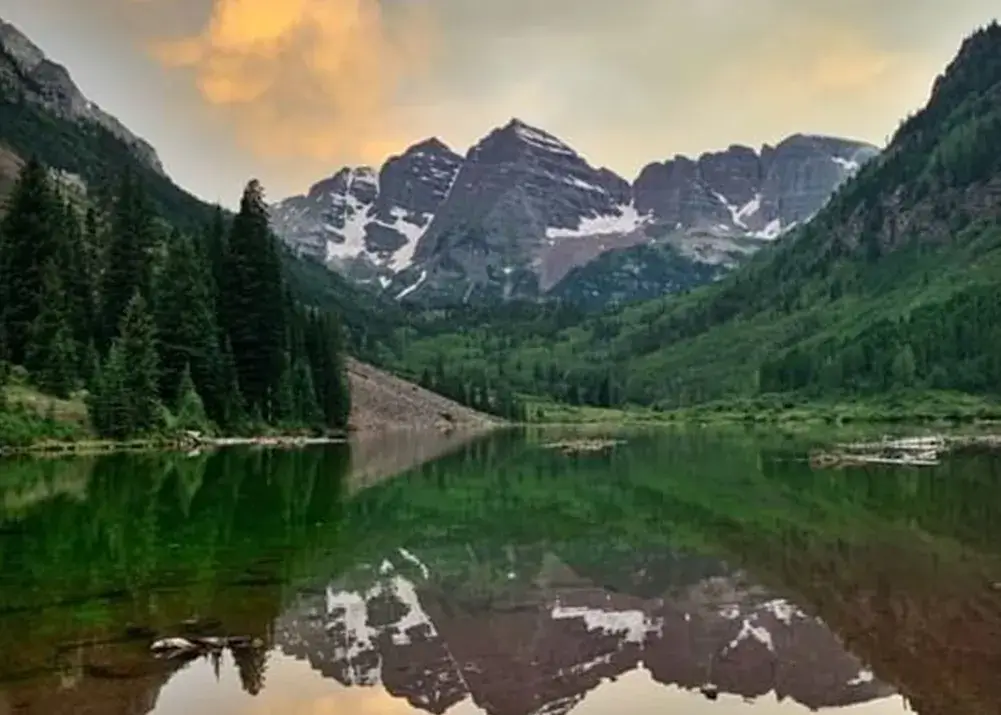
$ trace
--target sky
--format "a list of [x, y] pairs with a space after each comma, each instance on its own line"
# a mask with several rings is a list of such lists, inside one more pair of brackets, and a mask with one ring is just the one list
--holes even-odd
[[725, 148], [734, 142], [756, 146], [799, 132], [837, 135], [884, 144], [904, 116], [923, 105], [934, 79], [955, 54], [964, 36], [999, 15], [996, 0], [573, 0], [0, 0], [0, 17], [18, 26], [56, 61], [66, 65], [83, 92], [155, 146], [173, 179], [202, 198], [232, 206], [249, 177], [261, 179], [272, 201], [299, 192], [345, 165], [375, 165], [425, 138], [436, 135], [461, 154], [485, 134], [514, 116], [559, 136], [597, 166], [606, 166], [630, 180], [649, 162]]

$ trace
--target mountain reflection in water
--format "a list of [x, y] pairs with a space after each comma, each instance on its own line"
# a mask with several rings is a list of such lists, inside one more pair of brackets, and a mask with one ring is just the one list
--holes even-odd
[[[229, 715], [368, 713], [610, 714], [679, 712], [765, 715], [835, 709], [838, 714], [918, 712], [927, 715], [994, 712], [1001, 699], [1001, 610], [998, 499], [1001, 494], [1000, 462], [987, 454], [957, 458], [937, 469], [812, 472], [797, 457], [802, 446], [732, 434], [637, 433], [610, 454], [567, 456], [543, 448], [544, 436], [511, 432], [427, 448], [394, 442], [402, 457], [370, 444], [289, 452], [237, 451], [191, 456], [117, 456], [93, 460], [0, 462], [0, 714]], [[255, 646], [191, 660], [156, 660], [147, 650], [154, 637], [238, 634], [256, 639]], [[699, 691], [708, 682], [719, 692], [715, 700]], [[390, 480], [387, 469], [410, 470]]]

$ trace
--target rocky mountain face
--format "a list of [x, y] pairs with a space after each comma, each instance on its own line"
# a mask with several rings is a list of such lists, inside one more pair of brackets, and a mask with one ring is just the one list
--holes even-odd
[[643, 572], [642, 581], [670, 583], [655, 595], [605, 586], [548, 555], [540, 572], [519, 573], [515, 564], [502, 580], [483, 583], [474, 593], [433, 572], [418, 556], [403, 549], [376, 568], [363, 569], [312, 593], [302, 593], [275, 624], [275, 643], [286, 653], [309, 662], [318, 672], [347, 686], [380, 686], [419, 709], [438, 714], [467, 699], [491, 715], [565, 714], [604, 681], [644, 667], [655, 682], [693, 692], [710, 682], [720, 693], [755, 698], [771, 693], [814, 709], [862, 703], [894, 693], [841, 645], [823, 622], [729, 570], [688, 580]]
[[23, 100], [36, 104], [59, 117], [82, 123], [96, 124], [124, 143], [139, 160], [161, 175], [165, 175], [163, 167], [153, 147], [130, 131], [117, 119], [86, 98], [75, 84], [66, 68], [48, 59], [44, 52], [14, 26], [0, 19], [0, 87], [15, 93]]
[[286, 199], [272, 208], [273, 227], [284, 240], [304, 255], [326, 263], [363, 281], [378, 279], [385, 285], [393, 274], [410, 266], [420, 237], [424, 234], [451, 188], [463, 159], [437, 139], [431, 139], [410, 147], [402, 155], [391, 157], [378, 172], [370, 167], [346, 168], [311, 187], [307, 194]]
[[[313, 187], [307, 195], [288, 199], [274, 206], [273, 219], [277, 232], [301, 251], [369, 281], [377, 277], [382, 287], [401, 300], [429, 299], [448, 302], [551, 295], [598, 304], [658, 295], [714, 279], [762, 246], [812, 218], [839, 186], [879, 151], [864, 143], [828, 137], [796, 135], [759, 151], [738, 145], [693, 159], [680, 156], [646, 166], [632, 184], [605, 168], [596, 168], [559, 138], [516, 119], [486, 135], [463, 159], [436, 140], [427, 141], [388, 161], [377, 177], [372, 169], [346, 169]], [[604, 275], [605, 262], [616, 270], [629, 265], [632, 275]], [[671, 246], [671, 260], [664, 262], [664, 252], [647, 250], [656, 245]], [[599, 256], [622, 252], [625, 256], [598, 263]], [[573, 270], [594, 263], [593, 270], [583, 273]]]

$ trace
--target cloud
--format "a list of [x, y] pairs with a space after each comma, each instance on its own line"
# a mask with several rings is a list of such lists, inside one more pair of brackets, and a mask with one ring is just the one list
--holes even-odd
[[203, 100], [231, 128], [240, 144], [266, 159], [378, 162], [405, 140], [404, 119], [396, 105], [400, 89], [407, 82], [418, 81], [427, 69], [431, 43], [431, 24], [419, 3], [400, 10], [395, 22], [388, 22], [377, 0], [215, 0], [208, 20], [197, 34], [153, 42], [149, 50], [163, 66], [189, 72]]

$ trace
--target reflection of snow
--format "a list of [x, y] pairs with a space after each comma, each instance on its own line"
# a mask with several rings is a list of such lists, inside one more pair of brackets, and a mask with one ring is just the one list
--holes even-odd
[[752, 638], [762, 643], [771, 651], [775, 650], [771, 635], [764, 627], [752, 625], [752, 621], [756, 620], [757, 614], [743, 621], [741, 629], [737, 636], [730, 642], [723, 652], [725, 653], [735, 648], [742, 642], [748, 639]]
[[564, 607], [558, 604], [551, 610], [551, 616], [557, 620], [578, 618], [583, 619], [589, 631], [597, 630], [612, 634], [623, 634], [628, 642], [642, 643], [648, 633], [657, 629], [642, 611], [637, 610], [621, 611], [605, 611], [584, 607]]
[[[398, 574], [386, 580], [375, 584], [364, 593], [342, 591], [336, 592], [329, 586], [326, 592], [326, 612], [331, 618], [326, 625], [326, 630], [335, 641], [334, 659], [346, 662], [346, 673], [349, 684], [375, 684], [381, 682], [381, 657], [375, 645], [380, 636], [388, 635], [394, 645], [406, 645], [411, 643], [410, 632], [416, 629], [425, 629], [427, 636], [432, 637], [439, 635], [430, 617], [424, 610], [412, 582]], [[402, 604], [404, 613], [395, 621], [384, 626], [374, 627], [369, 624], [368, 602], [382, 595], [389, 595], [393, 601]], [[394, 566], [388, 561], [383, 561], [379, 572], [384, 575], [391, 573]], [[368, 665], [374, 655], [374, 665]]]
[[772, 614], [779, 620], [787, 625], [791, 624], [793, 617], [805, 618], [805, 614], [793, 605], [782, 599], [777, 599], [763, 604], [762, 608]]
[[852, 680], [848, 682], [848, 686], [852, 686], [866, 684], [873, 682], [874, 678], [874, 674], [870, 671], [866, 669], [862, 669]]
[[427, 567], [414, 555], [406, 549], [401, 547], [398, 550], [402, 557], [419, 568], [422, 574], [425, 579], [429, 578], [430, 573]]

